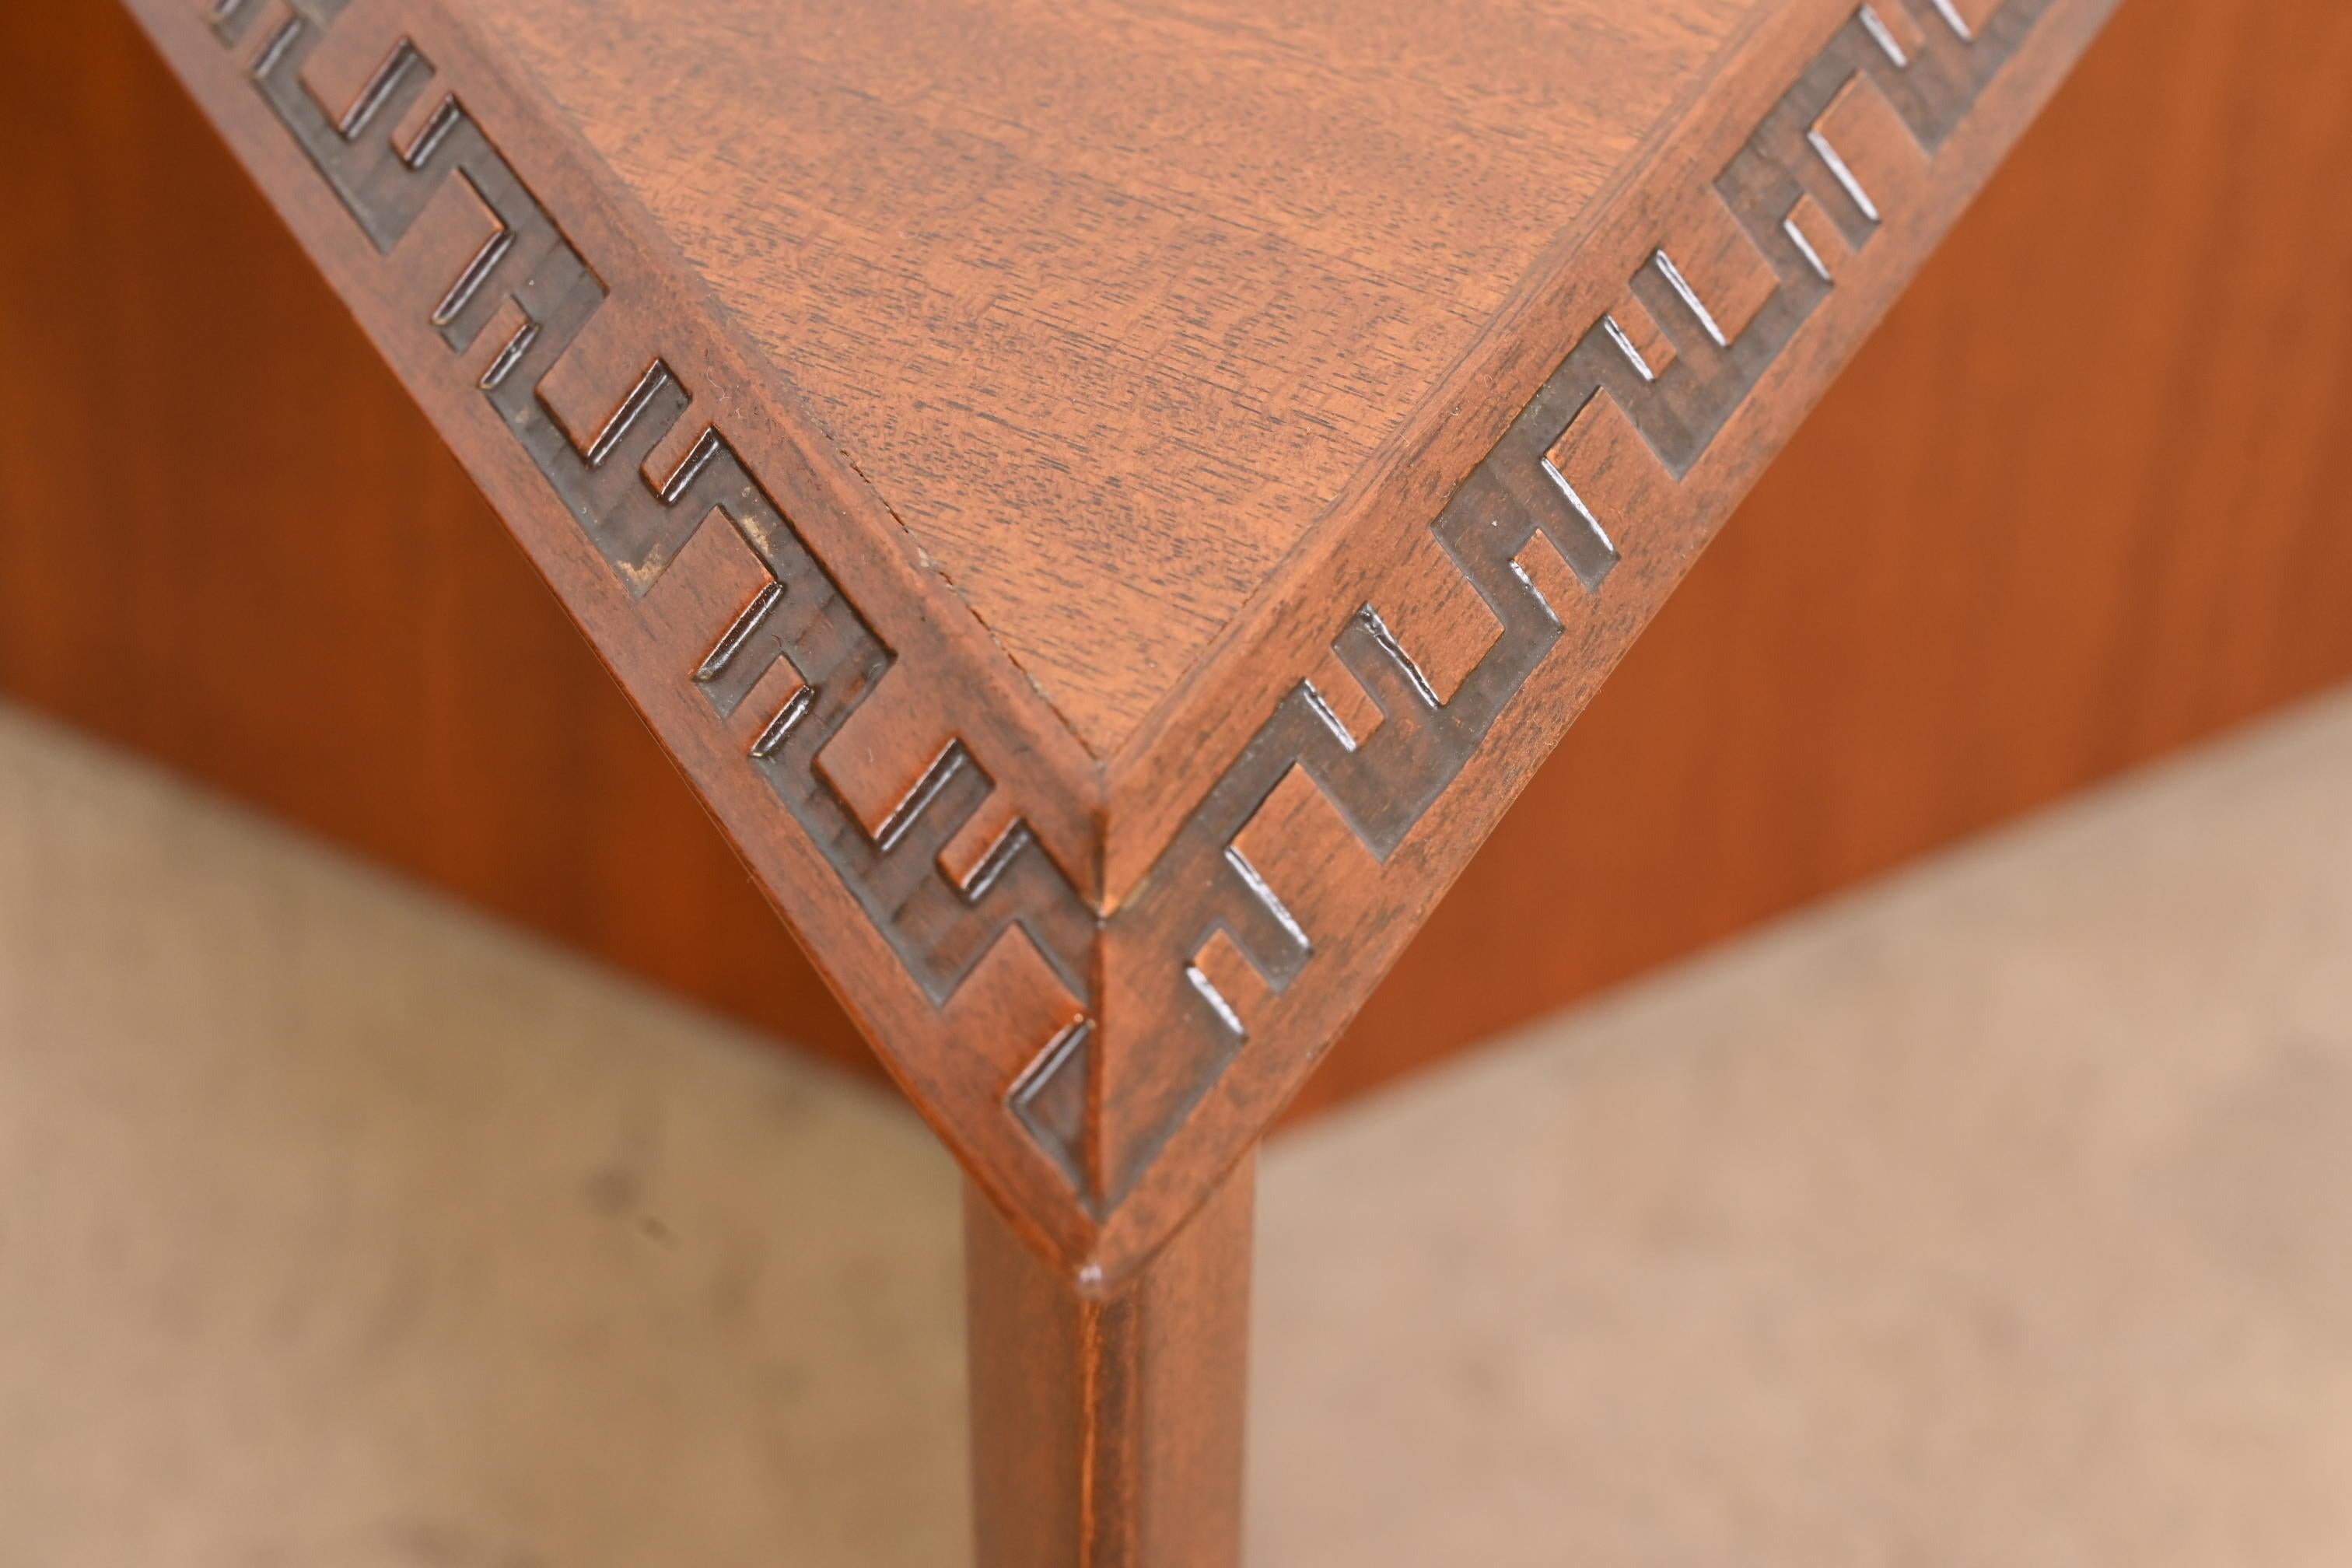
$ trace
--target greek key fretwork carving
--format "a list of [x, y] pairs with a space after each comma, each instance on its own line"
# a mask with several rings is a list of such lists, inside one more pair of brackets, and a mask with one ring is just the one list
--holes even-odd
[[[1833, 261], [1868, 246], [1896, 191], [1872, 184], [1907, 156], [1925, 168], [2053, 1], [2007, 0], [1975, 35], [1939, 0], [1874, 0], [1854, 11], [1781, 96], [1700, 199], [1717, 201], [1769, 274], [1769, 289], [1743, 322], [1730, 325], [1664, 247], [1629, 280], [1627, 313], [1664, 331], [1645, 354], [1634, 330], [1606, 314], [1583, 332], [1432, 526], [1446, 559], [1475, 590], [1502, 629], [1456, 691], [1443, 703], [1372, 604], [1351, 615], [1330, 646], [1383, 715], [1369, 737], [1353, 736], [1310, 681], [1294, 687], [1209, 792], [1112, 922], [1170, 957], [1144, 1011], [1158, 1021], [1150, 1071], [1122, 1073], [1122, 1091], [1147, 1094], [1153, 1102], [1127, 1120], [1141, 1132], [1101, 1154], [1100, 1184], [1113, 1204], [1129, 1189], [1248, 1041], [1253, 1020], [1205, 974], [1199, 957], [1220, 935], [1234, 946], [1275, 994], [1287, 990], [1313, 960], [1316, 942], [1234, 843], [1294, 767], [1309, 777], [1363, 845], [1384, 863], [1482, 745], [1507, 706], [1563, 635], [1562, 624], [1518, 559], [1538, 534], [1564, 558], [1588, 594], [1600, 594], [1619, 559], [1611, 520], [1555, 458], [1579, 421], [1605, 400], [1636, 430], [1662, 484], [1681, 482], [1837, 284]], [[1037, 1076], [1071, 1068], [1048, 1059]]]
[[[940, 733], [922, 777], [873, 828], [824, 769], [825, 751], [898, 669], [899, 658], [721, 429], [688, 424], [695, 393], [653, 342], [606, 392], [611, 412], [591, 429], [565, 420], [550, 380], [606, 361], [579, 345], [628, 322], [610, 287], [455, 93], [414, 41], [399, 41], [348, 106], [331, 110], [304, 70], [349, 0], [194, 0], [225, 46], [246, 52], [257, 90], [377, 252], [420, 273], [418, 232], [446, 192], [461, 191], [485, 214], [486, 239], [417, 293], [414, 308], [640, 609], [708, 600], [660, 589], [681, 560], [721, 539], [757, 560], [750, 587], [711, 616], [675, 672], [853, 897], [931, 1005], [944, 1008], [1000, 939], [1022, 931], [1076, 1006], [1004, 1092], [1003, 1113], [1064, 1170], [1088, 1212], [1105, 1220], [1279, 1005], [1317, 962], [1318, 933], [1280, 893], [1284, 867], [1252, 861], [1240, 841], [1295, 769], [1375, 860], [1387, 865], [1487, 741], [1588, 605], [1548, 602], [1528, 563], [1538, 542], [1570, 569], [1558, 592], [1589, 600], [1610, 593], [1623, 552], [1644, 548], [1627, 493], [1656, 495], [1685, 481], [1821, 309], [2054, 0], [2006, 0], [1973, 27], [1949, 0], [1874, 0], [1849, 14], [1682, 214], [1697, 226], [1660, 239], [1606, 310], [1589, 322], [1433, 522], [1434, 572], [1454, 574], [1492, 617], [1497, 632], [1444, 697], [1414, 658], [1414, 627], [1380, 589], [1330, 627], [1329, 650], [1381, 719], [1351, 729], [1343, 702], [1303, 679], [1281, 697], [1107, 922], [1121, 951], [1152, 954], [1149, 973], [1099, 977], [1105, 923], [1018, 817], [979, 816], [997, 786], [961, 737]], [[1264, 983], [1261, 994], [1229, 995], [1208, 953], [1230, 947]], [[1135, 982], [1132, 1027], [1097, 994]], [[1118, 1049], [1117, 1117], [1107, 1115], [1103, 1051]]]
[[[251, 71], [259, 92], [380, 254], [394, 256], [443, 188], [459, 181], [490, 216], [490, 236], [425, 309], [454, 360], [483, 347], [478, 388], [550, 488], [634, 595], [649, 592], [703, 526], [730, 527], [765, 569], [766, 584], [677, 676], [701, 692], [716, 719], [730, 720], [781, 660], [797, 679], [756, 731], [744, 756], [832, 868], [934, 1005], [944, 1005], [996, 941], [1014, 926], [1025, 931], [1066, 988], [1083, 1005], [1088, 995], [1093, 914], [1045, 849], [1017, 820], [971, 874], [956, 880], [940, 868], [939, 854], [996, 787], [961, 741], [950, 736], [908, 801], [872, 834], [824, 775], [816, 759], [894, 666], [895, 657], [721, 432], [707, 426], [658, 483], [643, 469], [686, 416], [693, 397], [667, 363], [656, 357], [595, 435], [577, 442], [551, 408], [541, 388], [609, 300], [606, 284], [455, 96], [444, 96], [404, 144], [395, 132], [426, 100], [436, 72], [413, 41], [400, 41], [347, 109], [331, 114], [304, 78], [304, 67], [348, 0], [276, 0], [285, 20], [264, 37], [254, 27], [265, 0], [219, 0], [210, 7], [215, 33], [232, 47], [259, 39]], [[520, 321], [493, 353], [481, 335], [500, 319]]]

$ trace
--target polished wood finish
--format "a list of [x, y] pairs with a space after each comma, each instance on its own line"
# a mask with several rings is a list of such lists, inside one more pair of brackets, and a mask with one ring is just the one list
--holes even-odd
[[968, 1192], [965, 1234], [978, 1568], [1141, 1568], [1161, 1563], [1192, 1568], [1234, 1568], [1239, 1560], [1255, 1160], [1247, 1157], [1143, 1271], [1109, 1298], [1094, 1297], [1044, 1264], [981, 1193]]
[[990, 1562], [1217, 1563], [1235, 1551], [1248, 1174], [1255, 1144], [1516, 795], [2099, 26], [2114, 0], [1465, 0], [1432, 51], [1430, 9], [1004, 4], [973, 15], [940, 0], [842, 7], [789, 0], [130, 0], [131, 9], [483, 492], [975, 1185], [973, 1290], [982, 1553]]
[[1416, 0], [1268, 6], [1260, 0], [1071, 8], [1045, 0], [885, 0], [746, 9], [734, 0], [585, 5], [578, 0], [472, 0], [467, 16], [538, 80], [879, 490], [924, 552], [1097, 758], [1116, 753], [1355, 476], [1431, 397], [1573, 217], [1622, 174], [1729, 46], [1789, 8], [1774, 0], [1687, 0], [1644, 13], [1612, 0], [1458, 0], [1438, 17]]
[[[724, 6], [678, 6], [653, 28], [625, 6], [578, 16], [557, 66], [545, 7], [520, 1], [138, 0], [134, 6], [572, 611], [900, 1079], [983, 1185], [1068, 1267], [1118, 1278], [1140, 1265], [1280, 1110], [1522, 783], [2100, 21], [2102, 0], [2008, 0], [1972, 17], [1924, 0], [1889, 9], [1806, 0], [1759, 7], [1679, 65], [1652, 46], [1701, 17], [1656, 13], [1620, 34], [1614, 6], [1512, 14], [1513, 49], [1574, 80], [1627, 79], [1633, 137], [1577, 105], [1521, 117], [1612, 155], [1605, 176], [1561, 186], [1567, 216], [1432, 385], [1111, 760], [1094, 760], [1018, 636], [987, 618], [894, 503], [886, 464], [794, 383], [779, 321], [821, 337], [827, 305], [708, 245], [719, 226], [848, 250], [844, 217], [807, 205], [853, 176], [719, 159], [695, 140], [738, 54], [818, 70], [870, 97], [883, 85], [835, 32], [903, 26], [887, 12], [814, 13], [746, 42]], [[1065, 202], [996, 195], [952, 236], [910, 227], [903, 257], [987, 259], [958, 275], [969, 304], [1108, 291], [1041, 236], [1082, 224]], [[1316, 363], [1311, 339], [1286, 328], [1243, 370], [1159, 356], [1190, 384], [1279, 395]], [[1411, 211], [1425, 154], [1366, 142], [1355, 180]], [[845, 113], [827, 166], [896, 163], [906, 126]], [[1189, 103], [1188, 73], [1229, 66], [1210, 28], [1137, 57]], [[936, 60], [886, 84], [911, 103], [994, 101]], [[1074, 93], [1039, 108], [1066, 142], [1112, 129], [1108, 102]], [[1116, 424], [1066, 458], [1115, 472], [1139, 460], [1132, 427]], [[1006, 353], [1002, 375], [1054, 396], [1074, 384], [1056, 359]], [[1184, 276], [1188, 266], [1148, 224], [1123, 229], [1146, 276]], [[970, 164], [1001, 170], [1003, 142], [962, 137], [933, 150]], [[1430, 110], [1429, 135], [1465, 154], [1493, 139]], [[1121, 32], [1109, 7], [1057, 24], [1082, 40]], [[1030, 553], [1042, 570], [1085, 552], [1083, 530]], [[1404, 320], [1443, 333], [1431, 295], [1400, 302]], [[887, 335], [872, 350], [884, 404], [898, 351]], [[1207, 526], [1191, 542], [1200, 560], [1233, 553]], [[1244, 180], [1198, 193], [1222, 216]], [[1129, 175], [1173, 178], [1164, 147]], [[1423, 238], [1393, 230], [1397, 266]]]
[[2352, 276], [2352, 201], [2316, 198], [2352, 160], [2352, 9], [2324, 0], [2250, 8], [2230, 0], [2127, 5], [1541, 771], [1297, 1103], [1311, 1112], [1802, 903], [2352, 676], [2352, 291], [2314, 282]]
[[[1318, 1109], [1942, 842], [2352, 674], [2352, 491], [2335, 437], [2352, 353], [2352, 302], [2307, 280], [2352, 271], [2352, 205], [2308, 200], [2352, 155], [2352, 14], [2327, 0], [2127, 5], [1727, 527], [1294, 1104]], [[16, 223], [0, 229], [0, 409], [26, 458], [0, 467], [0, 687], [481, 905], [845, 1065], [871, 1071], [867, 1049], [459, 468], [116, 6], [0, 8], [0, 128], [21, 153]], [[2166, 387], [2200, 399], [2191, 443]], [[2230, 518], [2228, 550], [2199, 548], [2217, 509]], [[2118, 488], [2115, 474], [2165, 474], [2168, 483]], [[289, 445], [278, 433], [309, 423], [323, 438]]]
[[24, 156], [12, 193], [21, 218], [0, 228], [0, 419], [19, 437], [0, 476], [0, 688], [511, 919], [867, 1071], [873, 1058], [728, 847], [454, 458], [119, 5], [0, 5], [0, 129]]

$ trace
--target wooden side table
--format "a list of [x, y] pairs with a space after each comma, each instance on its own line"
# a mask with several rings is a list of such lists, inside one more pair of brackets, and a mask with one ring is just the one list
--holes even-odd
[[968, 1233], [980, 1560], [985, 1564], [1212, 1564], [1235, 1561], [1254, 1144], [1719, 523], [2105, 18], [2114, 0], [1460, 0], [1441, 5], [908, 0], [129, 0], [133, 11], [542, 572], [971, 1183]]

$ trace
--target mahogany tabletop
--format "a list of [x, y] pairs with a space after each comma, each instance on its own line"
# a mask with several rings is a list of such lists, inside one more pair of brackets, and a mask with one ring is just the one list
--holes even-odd
[[1235, 1166], [1747, 489], [2095, 34], [2115, 0], [133, 0], [129, 4], [572, 614], [910, 1095], [1024, 1237], [1093, 1289], [1135, 1271]]

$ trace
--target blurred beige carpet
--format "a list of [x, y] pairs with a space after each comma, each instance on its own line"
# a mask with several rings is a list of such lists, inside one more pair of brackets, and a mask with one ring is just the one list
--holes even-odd
[[[1933, 1565], [2336, 1568], [2352, 1560], [2352, 700], [2336, 700], [1752, 939], [1286, 1140], [1265, 1169], [1253, 1458], [1253, 1560], [1263, 1568], [1929, 1568]], [[955, 1175], [895, 1105], [19, 716], [0, 709], [0, 1568], [950, 1568], [965, 1560]]]

